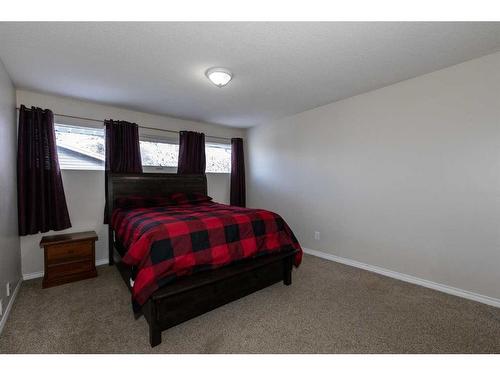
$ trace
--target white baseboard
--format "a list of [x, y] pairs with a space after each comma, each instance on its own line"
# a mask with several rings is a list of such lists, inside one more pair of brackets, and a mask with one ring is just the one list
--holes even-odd
[[10, 299], [8, 304], [4, 312], [0, 321], [0, 336], [6, 323], [12, 307], [16, 298], [22, 282], [21, 278], [17, 283], [16, 287], [13, 292]]
[[328, 253], [311, 249], [303, 248], [304, 253], [332, 261], [344, 264], [379, 274], [410, 283], [436, 290], [449, 294], [475, 301], [496, 307], [500, 307], [500, 299], [495, 298], [479, 294], [454, 287], [438, 283], [413, 276], [397, 272], [380, 267], [367, 264], [350, 259], [341, 257]]
[[107, 258], [103, 258], [105, 259], [99, 259], [95, 261], [96, 266], [98, 266], [105, 265], [109, 263], [109, 259]]
[[41, 272], [37, 272], [31, 273], [23, 274], [23, 280], [28, 280], [33, 279], [40, 278], [44, 276], [44, 272], [42, 270]]
[[[23, 280], [28, 280], [38, 278], [40, 278], [44, 276], [44, 272], [42, 271], [37, 272], [24, 274], [23, 275]], [[95, 261], [95, 265], [98, 266], [106, 264], [108, 264], [109, 261], [108, 258], [103, 258], [105, 259], [98, 259]]]

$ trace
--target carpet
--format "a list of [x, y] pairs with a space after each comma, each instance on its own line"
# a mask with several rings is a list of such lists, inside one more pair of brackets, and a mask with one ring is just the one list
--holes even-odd
[[303, 262], [299, 269], [294, 269], [292, 286], [287, 287], [279, 283], [172, 328], [162, 333], [162, 344], [154, 348], [149, 347], [147, 322], [142, 318], [134, 320], [130, 302], [130, 295], [116, 267], [98, 266], [99, 277], [47, 289], [41, 289], [41, 278], [23, 282], [0, 340], [0, 353], [500, 353], [500, 309], [485, 305], [305, 254]]

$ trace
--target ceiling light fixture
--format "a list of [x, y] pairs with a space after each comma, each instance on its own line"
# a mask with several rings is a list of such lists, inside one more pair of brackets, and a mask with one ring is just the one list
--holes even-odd
[[208, 79], [215, 85], [220, 88], [228, 84], [229, 82], [232, 78], [232, 74], [228, 69], [222, 68], [210, 68], [205, 73]]

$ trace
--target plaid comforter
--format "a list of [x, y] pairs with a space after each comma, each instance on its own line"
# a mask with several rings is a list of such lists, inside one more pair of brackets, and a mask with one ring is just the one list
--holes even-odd
[[265, 210], [244, 208], [209, 202], [202, 203], [146, 208], [124, 209], [115, 209], [111, 222], [117, 237], [127, 250], [122, 260], [128, 265], [136, 267], [137, 271], [132, 290], [133, 311], [138, 311], [154, 291], [178, 277], [202, 270], [213, 269], [244, 259], [280, 251], [296, 249], [295, 266], [300, 264], [302, 257], [302, 250], [296, 238], [286, 223], [279, 215]]

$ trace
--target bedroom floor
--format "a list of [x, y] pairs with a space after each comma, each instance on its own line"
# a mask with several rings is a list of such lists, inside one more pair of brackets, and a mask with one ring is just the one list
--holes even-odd
[[161, 345], [151, 349], [148, 340], [148, 328], [144, 318], [134, 320], [130, 305], [130, 295], [115, 267], [99, 266], [97, 278], [42, 290], [40, 279], [23, 282], [0, 341], [0, 353], [483, 353], [500, 353], [500, 309], [477, 303], [340, 264], [305, 255], [303, 263], [293, 274], [292, 287], [277, 284], [163, 332]]

